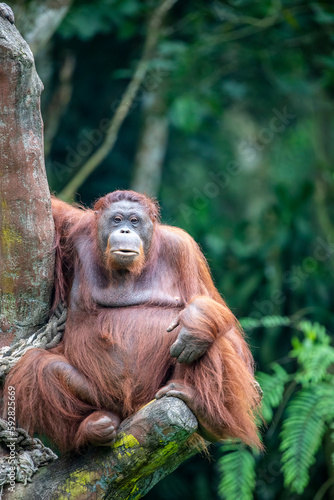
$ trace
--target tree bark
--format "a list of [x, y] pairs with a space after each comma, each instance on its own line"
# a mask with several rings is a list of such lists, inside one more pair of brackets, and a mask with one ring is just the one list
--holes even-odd
[[33, 478], [33, 482], [27, 485], [16, 484], [14, 492], [5, 491], [4, 499], [17, 500], [60, 500], [67, 498], [74, 500], [132, 500], [141, 498], [161, 479], [175, 470], [182, 462], [196, 453], [199, 449], [188, 441], [197, 428], [197, 419], [182, 400], [172, 397], [165, 397], [160, 400], [151, 402], [121, 424], [116, 442], [110, 447], [100, 448], [90, 448], [85, 454], [64, 456], [46, 468], [40, 469]]
[[152, 196], [157, 197], [161, 182], [162, 168], [166, 153], [168, 137], [168, 120], [166, 116], [165, 104], [159, 91], [148, 93], [143, 107], [144, 117], [142, 131], [136, 155], [135, 161], [134, 172], [131, 189]]
[[54, 225], [51, 212], [50, 195], [45, 172], [43, 146], [43, 129], [40, 111], [40, 94], [42, 90], [42, 84], [36, 72], [33, 56], [28, 46], [12, 23], [0, 16], [0, 191], [1, 195], [0, 218], [0, 328], [2, 345], [8, 344], [11, 340], [25, 337], [42, 325], [48, 319], [53, 281], [54, 253], [53, 249], [54, 235]]

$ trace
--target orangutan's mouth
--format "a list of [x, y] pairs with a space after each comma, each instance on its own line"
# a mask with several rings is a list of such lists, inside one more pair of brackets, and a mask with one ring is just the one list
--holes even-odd
[[136, 251], [131, 249], [118, 249], [111, 252], [114, 254], [121, 255], [125, 255], [129, 256], [133, 255], [137, 255], [140, 253]]

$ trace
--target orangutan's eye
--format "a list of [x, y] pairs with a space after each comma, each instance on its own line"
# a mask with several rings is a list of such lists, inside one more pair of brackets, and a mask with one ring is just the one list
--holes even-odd
[[131, 217], [130, 221], [132, 224], [136, 224], [138, 222], [138, 218], [136, 217]]
[[122, 219], [121, 216], [117, 215], [119, 216], [114, 216], [114, 219], [113, 217], [114, 222], [119, 223], [123, 220]]

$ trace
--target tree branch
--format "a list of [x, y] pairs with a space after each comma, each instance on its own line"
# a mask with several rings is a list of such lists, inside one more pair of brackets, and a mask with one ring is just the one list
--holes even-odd
[[166, 14], [176, 2], [178, 0], [164, 0], [155, 11], [152, 16], [148, 26], [146, 38], [142, 55], [135, 72], [117, 108], [106, 133], [104, 140], [101, 145], [82, 167], [61, 192], [59, 195], [63, 200], [70, 201], [78, 189], [89, 176], [101, 163], [111, 151], [117, 139], [119, 130], [130, 109], [139, 88], [146, 74], [151, 59], [159, 37], [160, 29], [163, 19]]
[[99, 448], [90, 448], [85, 454], [64, 456], [46, 468], [40, 469], [33, 478], [33, 482], [27, 485], [16, 484], [15, 491], [5, 493], [4, 499], [17, 500], [59, 500], [67, 497], [73, 500], [85, 500], [90, 497], [99, 500], [128, 500], [141, 498], [161, 479], [173, 471], [185, 460], [199, 451], [195, 445], [189, 443], [189, 438], [197, 429], [197, 419], [182, 400], [172, 397], [167, 397], [151, 402], [121, 424], [116, 442], [111, 447]]
[[66, 111], [72, 96], [73, 85], [72, 80], [76, 62], [73, 54], [67, 52], [61, 68], [59, 72], [59, 78], [57, 86], [53, 94], [50, 102], [44, 114], [44, 121], [45, 125], [44, 134], [44, 139], [45, 157], [48, 158], [54, 138], [59, 128], [60, 123], [63, 116]]

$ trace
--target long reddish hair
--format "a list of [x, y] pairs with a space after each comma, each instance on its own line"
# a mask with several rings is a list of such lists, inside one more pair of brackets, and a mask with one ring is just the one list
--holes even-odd
[[[55, 304], [60, 299], [68, 303], [74, 274], [79, 281], [83, 299], [79, 310], [73, 311], [70, 303], [69, 316], [63, 341], [58, 347], [49, 351], [31, 349], [24, 355], [9, 375], [7, 384], [15, 386], [18, 405], [17, 412], [20, 425], [49, 435], [64, 450], [73, 447], [73, 435], [84, 418], [96, 409], [107, 409], [116, 412], [123, 418], [138, 410], [140, 406], [150, 401], [161, 387], [172, 380], [179, 380], [187, 387], [193, 387], [196, 394], [194, 403], [205, 416], [205, 424], [220, 438], [239, 438], [250, 445], [261, 446], [256, 427], [258, 395], [254, 386], [253, 359], [237, 320], [218, 292], [212, 280], [208, 265], [197, 243], [184, 230], [160, 224], [157, 203], [141, 194], [130, 191], [116, 191], [105, 196], [96, 202], [93, 210], [70, 205], [54, 198], [52, 204], [56, 228], [56, 259]], [[157, 295], [162, 290], [168, 292], [169, 283], [179, 292], [179, 308], [148, 303], [129, 307], [99, 307], [92, 301], [90, 288], [81, 271], [85, 262], [80, 262], [75, 246], [80, 239], [97, 266], [101, 266], [96, 241], [96, 227], [99, 213], [116, 201], [140, 202], [155, 223], [151, 247], [138, 281]], [[188, 365], [178, 363], [170, 355], [170, 348], [183, 326], [197, 339], [206, 339], [211, 345], [202, 358]], [[89, 381], [93, 406], [83, 402], [72, 394], [65, 383], [47, 369], [57, 359], [63, 360], [78, 370]], [[179, 312], [180, 325], [170, 334], [165, 330]], [[87, 259], [85, 251], [80, 260]]]

